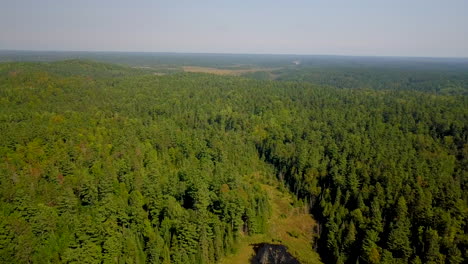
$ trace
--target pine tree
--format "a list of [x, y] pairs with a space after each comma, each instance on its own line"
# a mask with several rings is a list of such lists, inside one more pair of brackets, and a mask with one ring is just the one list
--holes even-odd
[[410, 235], [410, 222], [408, 217], [406, 201], [402, 195], [398, 200], [396, 211], [396, 216], [391, 226], [391, 230], [389, 236], [387, 244], [388, 248], [391, 250], [395, 257], [399, 258], [408, 259], [412, 252], [409, 239]]

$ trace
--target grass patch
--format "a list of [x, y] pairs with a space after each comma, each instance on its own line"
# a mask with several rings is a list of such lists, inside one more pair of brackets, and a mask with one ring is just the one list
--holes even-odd
[[314, 235], [313, 230], [316, 223], [308, 212], [306, 207], [294, 202], [293, 196], [289, 193], [284, 191], [280, 191], [277, 184], [272, 184], [270, 180], [269, 184], [262, 184], [262, 188], [268, 192], [272, 209], [272, 215], [268, 222], [268, 230], [265, 234], [261, 234], [250, 236], [241, 236], [239, 244], [238, 253], [226, 257], [222, 259], [221, 263], [226, 264], [244, 264], [249, 263], [250, 259], [255, 253], [253, 246], [255, 244], [264, 243], [281, 244], [286, 246], [291, 254], [303, 264], [310, 264], [321, 263], [318, 253], [313, 250], [312, 239]]
[[264, 72], [269, 72], [275, 70], [277, 70], [277, 68], [252, 68], [238, 69], [240, 68], [231, 69], [223, 68], [225, 69], [207, 67], [193, 66], [183, 66], [182, 68], [184, 72], [204, 73], [208, 73], [212, 74], [221, 75], [240, 76], [247, 73]]

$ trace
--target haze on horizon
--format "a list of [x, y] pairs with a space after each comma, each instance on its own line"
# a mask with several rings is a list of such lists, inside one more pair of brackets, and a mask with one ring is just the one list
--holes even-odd
[[209, 0], [204, 1], [175, 0], [171, 1], [147, 0], [127, 1], [121, 0], [83, 1], [53, 0], [36, 1], [32, 0], [3, 1], [0, 11], [0, 49], [21, 50], [125, 51], [216, 53], [248, 53], [387, 56], [468, 57], [468, 0], [415, 0], [371, 1], [319, 0], [313, 1], [301, 0], [279, 1], [256, 0], [222, 1]]

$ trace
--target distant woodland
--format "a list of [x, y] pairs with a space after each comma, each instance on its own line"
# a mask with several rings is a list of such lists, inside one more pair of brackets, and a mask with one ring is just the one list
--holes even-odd
[[[2, 62], [0, 68], [0, 263], [215, 263], [235, 251], [239, 237], [266, 232], [272, 203], [260, 185], [262, 181], [275, 180], [310, 210], [319, 225], [310, 247], [318, 251], [324, 263], [466, 263], [468, 259], [468, 79], [466, 72], [456, 68], [438, 71], [437, 67], [422, 67], [412, 71], [404, 67], [377, 67], [372, 64], [356, 68], [309, 65], [289, 66], [267, 72], [249, 72], [240, 77], [172, 71], [157, 75], [152, 68], [139, 68], [82, 60], [67, 60], [56, 62]], [[259, 175], [257, 181], [247, 180], [252, 175]]]

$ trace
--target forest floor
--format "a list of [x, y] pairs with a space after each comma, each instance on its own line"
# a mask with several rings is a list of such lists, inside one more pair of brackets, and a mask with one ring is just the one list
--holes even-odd
[[293, 204], [294, 198], [288, 191], [282, 191], [277, 181], [271, 180], [266, 184], [262, 184], [262, 188], [268, 193], [272, 210], [270, 219], [268, 221], [268, 230], [265, 234], [261, 234], [250, 236], [242, 236], [236, 253], [225, 257], [220, 263], [225, 264], [246, 264], [251, 263], [251, 259], [255, 254], [254, 246], [261, 243], [282, 244], [288, 248], [288, 252], [303, 264], [310, 264], [321, 263], [318, 253], [313, 250], [312, 239], [314, 235], [313, 232], [315, 222], [310, 214], [304, 206], [298, 206]]

